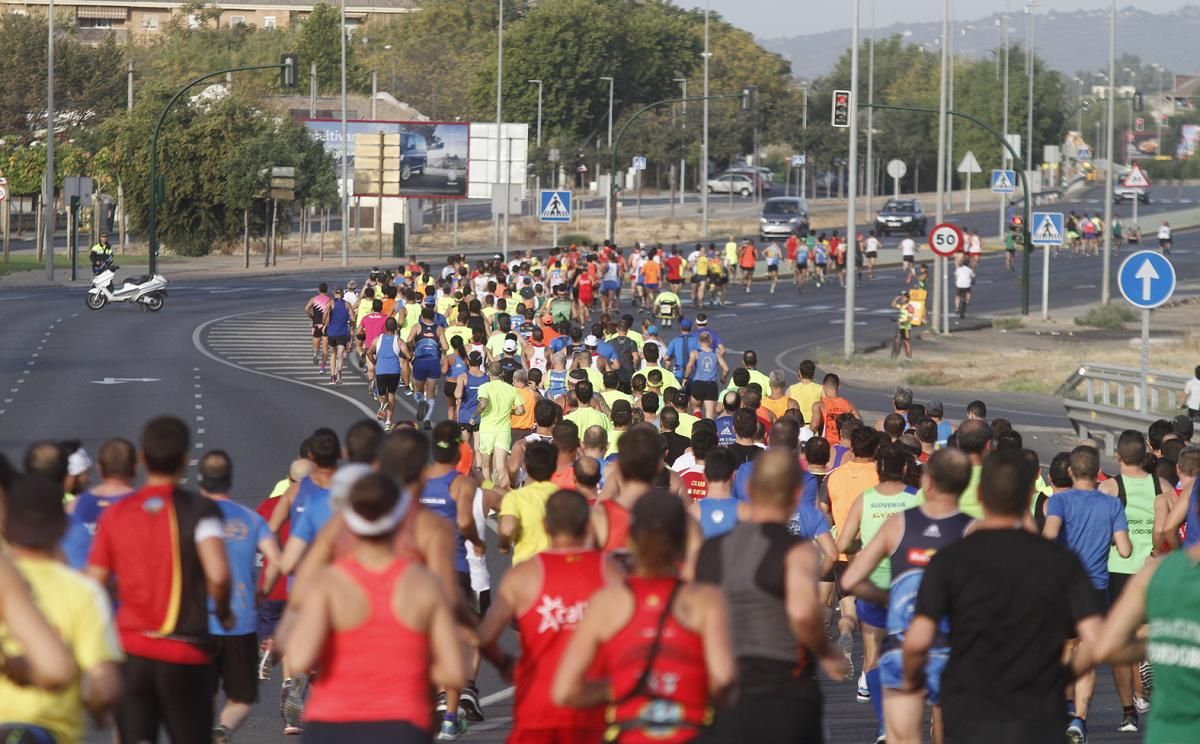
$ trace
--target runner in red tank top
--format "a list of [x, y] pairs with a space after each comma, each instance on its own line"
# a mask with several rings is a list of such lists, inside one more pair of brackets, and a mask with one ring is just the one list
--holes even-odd
[[587, 707], [602, 703], [609, 705], [604, 741], [626, 744], [677, 744], [694, 740], [711, 719], [710, 698], [719, 703], [732, 686], [736, 672], [730, 644], [727, 610], [719, 590], [709, 585], [683, 583], [678, 576], [678, 565], [683, 559], [687, 541], [687, 520], [682, 500], [667, 493], [651, 492], [641, 497], [634, 506], [630, 540], [636, 560], [634, 573], [625, 584], [606, 587], [594, 596], [562, 658], [553, 685], [553, 699], [558, 704]]
[[814, 405], [810, 425], [820, 428], [818, 432], [828, 441], [831, 447], [837, 444], [840, 440], [840, 435], [836, 421], [837, 416], [846, 413], [850, 413], [861, 419], [861, 415], [856, 407], [848, 400], [840, 396], [840, 379], [836, 374], [830, 373], [823, 378], [822, 385], [822, 399]]
[[[394, 482], [386, 476], [372, 473], [353, 485], [342, 517], [356, 539], [352, 554], [313, 576], [293, 630], [281, 641], [290, 661], [303, 670], [319, 664], [322, 670], [305, 708], [305, 740], [325, 744], [365, 743], [413, 744], [430, 741], [433, 720], [427, 703], [429, 686], [459, 688], [465, 685], [463, 660], [450, 609], [434, 577], [418, 564], [394, 556], [393, 543], [412, 496], [402, 496]], [[380, 664], [378, 659], [405, 659], [404, 664]]]
[[513, 658], [498, 649], [496, 642], [502, 632], [515, 620], [520, 639], [521, 653], [515, 668], [514, 727], [507, 740], [512, 744], [593, 744], [601, 740], [604, 726], [603, 708], [597, 707], [586, 709], [565, 708], [554, 704], [549, 695], [553, 674], [592, 594], [608, 583], [618, 583], [621, 573], [612, 563], [606, 563], [599, 551], [585, 549], [589, 513], [585, 498], [577, 491], [561, 490], [547, 500], [545, 523], [552, 547], [507, 572], [493, 604], [478, 631], [482, 652], [506, 674], [512, 671]]

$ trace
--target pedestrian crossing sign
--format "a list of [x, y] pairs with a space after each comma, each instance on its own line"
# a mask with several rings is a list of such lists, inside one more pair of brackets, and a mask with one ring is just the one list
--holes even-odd
[[572, 215], [572, 193], [568, 190], [544, 190], [540, 192], [539, 221], [545, 223], [567, 223], [571, 221]]
[[1014, 170], [1009, 170], [997, 169], [992, 171], [992, 184], [991, 189], [992, 193], [999, 193], [1004, 194], [1016, 192], [1016, 174]]
[[1035, 212], [1032, 216], [1031, 224], [1032, 230], [1030, 242], [1032, 246], [1057, 246], [1064, 243], [1064, 213], [1043, 213]]

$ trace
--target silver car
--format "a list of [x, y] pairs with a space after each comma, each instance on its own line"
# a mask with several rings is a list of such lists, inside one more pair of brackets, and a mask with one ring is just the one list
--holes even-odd
[[809, 214], [806, 200], [799, 197], [774, 197], [765, 201], [760, 218], [759, 234], [762, 239], [777, 238], [786, 238], [794, 234], [799, 237], [806, 237], [809, 231]]

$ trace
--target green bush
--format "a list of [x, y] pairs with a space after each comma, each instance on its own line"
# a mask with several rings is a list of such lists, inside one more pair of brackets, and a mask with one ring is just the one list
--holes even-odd
[[593, 242], [590, 237], [584, 234], [573, 234], [560, 235], [558, 242], [560, 246], [567, 246], [574, 244], [581, 246], [590, 246]]
[[1023, 326], [1023, 320], [1019, 317], [996, 317], [991, 319], [991, 324], [994, 329], [1001, 330], [1014, 330]]
[[1076, 325], [1093, 327], [1110, 330], [1118, 330], [1124, 327], [1124, 324], [1134, 321], [1137, 317], [1135, 313], [1123, 304], [1110, 304], [1092, 307], [1084, 315], [1073, 319]]

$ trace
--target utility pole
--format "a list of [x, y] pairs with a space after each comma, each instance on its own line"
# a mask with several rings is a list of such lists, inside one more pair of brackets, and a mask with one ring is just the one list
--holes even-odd
[[340, 84], [342, 159], [342, 223], [341, 228], [342, 266], [349, 266], [349, 198], [351, 187], [349, 175], [349, 145], [347, 115], [347, 72], [346, 29], [345, 0], [341, 0], [340, 9]]
[[[1002, 19], [1003, 25], [1003, 54], [1004, 58], [1003, 69], [1002, 117], [1002, 132], [1006, 142], [1009, 134], [1009, 57], [1010, 50], [1009, 31], [1009, 0], [1005, 1], [1005, 12]], [[999, 214], [1000, 234], [1004, 235], [1007, 227], [1005, 221], [1008, 196], [1001, 193]], [[1002, 147], [1001, 167], [1003, 168], [1011, 162], [1007, 147]]]
[[[686, 157], [681, 156], [680, 161], [680, 171], [678, 183], [679, 189], [679, 203], [681, 206], [685, 204], [686, 182]], [[675, 78], [674, 81], [680, 83], [682, 90], [682, 96], [685, 100], [682, 103], [682, 121], [681, 128], [686, 132], [687, 116], [687, 78]]]
[[54, 74], [55, 70], [54, 55], [54, 0], [48, 0], [48, 43], [47, 56], [48, 64], [46, 164], [44, 175], [43, 192], [44, 205], [43, 212], [43, 225], [45, 229], [44, 243], [46, 279], [53, 282], [54, 276], [55, 176], [55, 145], [56, 123], [54, 92]]
[[[494, 190], [499, 184], [499, 178], [501, 171], [501, 149], [503, 98], [502, 90], [503, 78], [503, 28], [504, 0], [498, 0], [498, 43], [496, 97], [496, 135], [497, 183], [492, 186]], [[508, 198], [509, 194], [506, 187], [505, 192], [505, 203], [503, 209], [504, 232], [507, 237], [508, 219]], [[508, 257], [505, 253], [503, 257], [506, 262]], [[493, 194], [493, 204], [495, 203], [494, 192]]]
[[1114, 146], [1115, 86], [1116, 12], [1116, 0], [1110, 0], [1109, 19], [1107, 115], [1106, 144], [1108, 155], [1108, 165], [1105, 172], [1105, 198], [1102, 275], [1101, 288], [1101, 304], [1108, 304], [1111, 298], [1110, 286], [1111, 282], [1112, 236], [1111, 227], [1113, 215], [1113, 193], [1115, 169]]
[[[938, 143], [938, 152], [936, 181], [935, 222], [940, 225], [944, 219], [944, 193], [946, 169], [947, 131], [946, 123], [948, 107], [947, 90], [948, 44], [944, 43], [949, 33], [950, 0], [943, 0], [944, 6], [943, 10], [942, 37], [939, 84]], [[937, 257], [934, 274], [933, 299], [933, 331], [948, 332], [948, 327], [942, 327], [943, 313], [938, 310], [946, 303], [940, 302], [945, 294], [944, 279], [946, 259]]]
[[[804, 94], [802, 113], [802, 130], [805, 141], [804, 150], [804, 160], [801, 166], [800, 183], [800, 194], [801, 198], [806, 198], [807, 176], [807, 130], [808, 108], [810, 88], [808, 82], [803, 86]], [[701, 190], [706, 192], [706, 188]]]
[[706, 0], [704, 20], [703, 84], [702, 144], [701, 153], [701, 161], [698, 168], [698, 175], [697, 179], [702, 201], [702, 238], [707, 238], [709, 234], [709, 201], [707, 185], [708, 177], [709, 147], [709, 81], [710, 43], [710, 10], [711, 0]]
[[[874, 108], [870, 106], [867, 110], [866, 158], [865, 215], [868, 219], [873, 212], [872, 200], [874, 193], [875, 181], [873, 147], [873, 120]], [[874, 62], [876, 27], [876, 0], [871, 0], [871, 30], [868, 55], [868, 100], [869, 104], [874, 104]]]
[[856, 225], [858, 144], [859, 37], [860, 25], [860, 0], [852, 0], [853, 6], [852, 20], [850, 106], [847, 220], [844, 248], [846, 255], [847, 276], [845, 290], [844, 355], [848, 360], [854, 353], [855, 294], [857, 279], [856, 264], [857, 260]]

